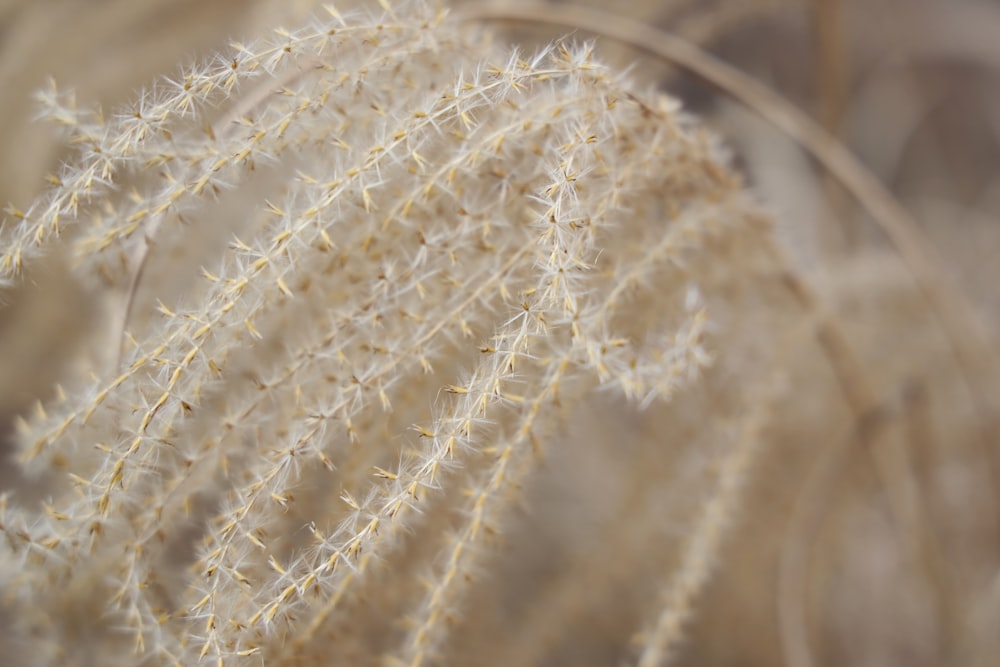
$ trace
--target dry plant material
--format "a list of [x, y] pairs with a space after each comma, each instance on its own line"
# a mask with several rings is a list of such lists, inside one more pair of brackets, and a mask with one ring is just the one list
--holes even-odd
[[[6, 226], [2, 266], [8, 281], [55, 242], [68, 245], [79, 271], [135, 312], [122, 360], [87, 377], [67, 377], [64, 396], [21, 425], [22, 462], [31, 473], [60, 470], [72, 483], [56, 483], [41, 513], [9, 503], [4, 518], [9, 595], [37, 601], [16, 622], [49, 661], [72, 662], [71, 636], [86, 630], [104, 655], [178, 663], [279, 664], [307, 653], [316, 638], [351, 622], [339, 610], [378, 589], [376, 566], [390, 567], [411, 539], [441, 543], [426, 593], [410, 600], [412, 625], [397, 654], [403, 664], [423, 665], [446, 637], [446, 618], [479, 540], [553, 431], [565, 408], [600, 386], [645, 406], [668, 399], [699, 378], [712, 359], [697, 258], [709, 244], [768, 233], [710, 138], [665, 99], [646, 98], [594, 60], [591, 48], [560, 43], [533, 55], [482, 49], [476, 33], [438, 16], [407, 8], [367, 21], [343, 17], [331, 7], [326, 17], [262, 43], [240, 45], [209, 63], [189, 68], [141, 96], [134, 107], [109, 118], [83, 110], [53, 86], [42, 98], [47, 110], [81, 149], [44, 197]], [[229, 198], [228, 189], [254, 199], [257, 209], [238, 221], [217, 258], [199, 267], [191, 245], [202, 227], [218, 224], [213, 201]], [[150, 260], [170, 250], [170, 270], [202, 274], [178, 293], [162, 293], [138, 280]], [[443, 518], [423, 511], [443, 492], [462, 508], [456, 532], [439, 541]], [[631, 315], [637, 301], [646, 303], [641, 319]], [[310, 492], [313, 506], [295, 507]]]
[[[114, 115], [84, 108], [54, 83], [39, 96], [47, 117], [63, 128], [76, 153], [51, 179], [51, 189], [25, 209], [11, 207], [0, 233], [0, 280], [9, 285], [61, 252], [107, 325], [79, 332], [92, 353], [65, 366], [56, 396], [20, 420], [16, 441], [21, 474], [44, 490], [37, 505], [11, 493], [2, 497], [0, 575], [18, 660], [27, 665], [154, 665], [477, 664], [491, 653], [473, 638], [487, 628], [496, 648], [556, 665], [567, 637], [584, 641], [587, 625], [563, 579], [516, 572], [533, 558], [504, 558], [496, 543], [513, 530], [532, 495], [570, 489], [569, 510], [545, 527], [581, 577], [607, 577], [591, 590], [609, 598], [626, 567], [604, 565], [621, 554], [661, 584], [630, 593], [630, 613], [596, 637], [609, 663], [664, 664], [677, 652], [700, 592], [710, 581], [773, 421], [783, 418], [794, 349], [818, 343], [862, 432], [881, 401], [835, 321], [784, 258], [780, 245], [714, 137], [671, 98], [641, 89], [600, 63], [592, 44], [558, 41], [532, 54], [498, 44], [470, 23], [417, 5], [381, 3], [377, 13], [342, 14], [330, 5], [303, 27], [244, 44], [160, 81]], [[504, 595], [553, 601], [567, 612], [527, 630], [502, 615]], [[824, 139], [805, 132], [806, 143], [840, 169], [839, 175], [895, 215]], [[667, 540], [666, 495], [688, 488], [692, 499], [683, 534]], [[614, 413], [604, 430], [573, 435], [595, 405]], [[967, 353], [977, 353], [962, 322], [954, 323]], [[587, 522], [605, 521], [589, 546]]]

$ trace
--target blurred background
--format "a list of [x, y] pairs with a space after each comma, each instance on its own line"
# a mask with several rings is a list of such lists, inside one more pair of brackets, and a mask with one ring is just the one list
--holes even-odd
[[[683, 665], [994, 665], [1000, 652], [1000, 494], [997, 414], [975, 414], [974, 400], [932, 315], [894, 249], [855, 201], [789, 140], [746, 109], [698, 79], [619, 44], [601, 41], [600, 57], [631, 68], [636, 79], [669, 92], [724, 137], [736, 165], [774, 218], [796, 266], [823, 297], [870, 372], [899, 446], [879, 457], [859, 453], [834, 471], [820, 465], [824, 452], [844, 446], [855, 431], [815, 350], [803, 350], [793, 379], [804, 388], [768, 430], [768, 451], [748, 490], [746, 502], [676, 662]], [[858, 157], [911, 213], [975, 309], [974, 318], [996, 351], [1000, 334], [1000, 2], [982, 0], [638, 0], [611, 8], [695, 43], [758, 80], [814, 117]], [[79, 103], [113, 110], [160, 75], [237, 39], [280, 24], [293, 26], [315, 3], [302, 0], [0, 0], [0, 202], [23, 208], [45, 187], [45, 178], [66, 156], [55, 129], [35, 122], [32, 95], [53, 76], [61, 87], [75, 88]], [[96, 313], [55, 256], [32, 269], [24, 285], [3, 294], [0, 306], [0, 428], [47, 395]], [[567, 615], [596, 642], [613, 631], [616, 603], [636, 577], [609, 573], [606, 586]], [[573, 28], [504, 28], [515, 40], [538, 45]], [[653, 428], [633, 414], [607, 418]], [[0, 486], [21, 484], [5, 465]], [[576, 646], [581, 665], [597, 654]], [[609, 461], [588, 461], [597, 471]]]

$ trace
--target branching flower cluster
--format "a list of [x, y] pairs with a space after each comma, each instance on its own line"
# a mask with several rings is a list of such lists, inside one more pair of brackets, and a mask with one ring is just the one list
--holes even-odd
[[[426, 666], [447, 657], [457, 613], [484, 568], [490, 545], [528, 480], [566, 440], [575, 408], [596, 396], [654, 410], [726, 370], [728, 349], [739, 349], [738, 303], [763, 318], [740, 284], [762, 271], [770, 233], [713, 139], [668, 98], [640, 91], [596, 60], [592, 46], [558, 43], [531, 55], [496, 46], [473, 29], [419, 7], [393, 8], [374, 18], [343, 16], [332, 7], [311, 23], [231, 50], [161, 81], [113, 116], [85, 109], [53, 85], [39, 99], [77, 151], [43, 197], [24, 210], [10, 209], [1, 232], [0, 279], [9, 283], [46, 252], [66, 251], [81, 282], [100, 298], [102, 326], [93, 332], [92, 363], [67, 369], [57, 398], [20, 423], [20, 465], [50, 489], [40, 507], [5, 497], [0, 555], [5, 602], [18, 610], [14, 629], [31, 642], [31, 665], [239, 665], [367, 664], [376, 653], [392, 664]], [[744, 407], [755, 425], [734, 428], [721, 488], [676, 573], [662, 572], [669, 591], [648, 607], [643, 666], [665, 653], [717, 547], [719, 531], [733, 512], [764, 408]]]

